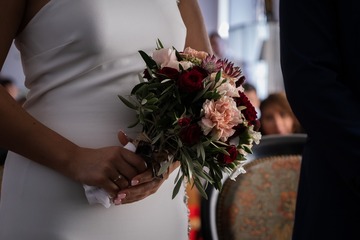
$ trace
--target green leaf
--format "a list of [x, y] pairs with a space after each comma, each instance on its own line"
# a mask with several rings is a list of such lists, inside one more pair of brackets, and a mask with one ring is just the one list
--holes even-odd
[[215, 77], [215, 81], [216, 83], [220, 80], [221, 76], [221, 71], [218, 71]]
[[137, 107], [125, 98], [122, 96], [118, 95], [119, 99], [128, 107], [135, 110], [137, 109]]
[[161, 41], [159, 40], [161, 39], [157, 39], [156, 45], [157, 43], [157, 48], [160, 49], [164, 48], [164, 47]]
[[195, 178], [194, 181], [195, 184], [198, 190], [202, 197], [205, 197], [203, 198], [208, 199], [206, 192], [203, 186], [199, 180], [200, 179]]
[[249, 146], [244, 145], [243, 148], [246, 152], [252, 154], [253, 153], [251, 149], [252, 148], [247, 147]]
[[164, 162], [161, 166], [158, 172], [158, 174], [159, 176], [165, 173], [165, 171], [166, 173], [169, 167], [172, 163], [171, 161], [166, 161], [168, 162]]
[[155, 144], [159, 139], [163, 137], [164, 134], [163, 131], [160, 131], [158, 135], [155, 136], [152, 140], [152, 144]]
[[136, 122], [128, 126], [128, 128], [132, 128], [138, 125], [140, 122], [138, 119]]
[[157, 68], [157, 65], [155, 61], [147, 54], [144, 51], [140, 50], [139, 51], [139, 52], [141, 56], [145, 62], [147, 66], [151, 69]]
[[195, 97], [192, 102], [194, 103], [195, 102], [199, 99], [207, 92], [208, 92], [209, 87], [210, 89], [211, 84], [206, 84], [203, 90], [198, 93]]
[[205, 161], [206, 156], [204, 146], [204, 145], [200, 143], [201, 144], [197, 144], [196, 146], [197, 154], [198, 159], [200, 156], [203, 161]]
[[175, 184], [178, 180], [179, 180], [181, 172], [181, 168], [179, 168], [178, 172], [174, 181]]
[[147, 99], [142, 99], [141, 104], [141, 105], [145, 105], [147, 103]]
[[159, 99], [154, 97], [149, 99], [148, 98], [147, 103], [149, 105], [153, 105], [159, 101]]
[[140, 89], [143, 85], [147, 85], [149, 83], [145, 82], [141, 82], [143, 83], [136, 84], [131, 91], [131, 95], [136, 95], [136, 92], [137, 94], [139, 87]]
[[172, 196], [172, 199], [174, 199], [178, 193], [183, 182], [184, 177], [182, 175], [177, 182], [174, 188]]

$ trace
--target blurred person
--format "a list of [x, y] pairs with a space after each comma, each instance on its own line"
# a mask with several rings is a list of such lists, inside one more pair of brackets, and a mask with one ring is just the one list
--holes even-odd
[[261, 101], [260, 106], [260, 110], [261, 114], [260, 119], [260, 129], [263, 135], [278, 134], [284, 135], [294, 133], [301, 133], [302, 129], [299, 122], [295, 116], [291, 108], [284, 92], [276, 92], [268, 95], [265, 99]]
[[[138, 51], [152, 52], [157, 39], [180, 50], [188, 47], [211, 53], [208, 37], [197, 0], [161, 0], [157, 1], [139, 0], [90, 0], [84, 1], [62, 0], [2, 0], [0, 4], [0, 69], [3, 64], [13, 40], [20, 52], [26, 79], [25, 84], [29, 89], [23, 108], [0, 85], [0, 146], [10, 150], [6, 159], [0, 200], [0, 240], [63, 240], [68, 239], [85, 240], [188, 239], [188, 222], [187, 207], [184, 203], [184, 185], [173, 200], [172, 195], [178, 162], [173, 164], [162, 179], [155, 178], [141, 156], [123, 147], [129, 140], [119, 129], [127, 129], [128, 138], [134, 138], [141, 130], [137, 128], [127, 128], [135, 119], [133, 112], [122, 103], [117, 96], [129, 94], [134, 85], [138, 83], [138, 74], [142, 72], [145, 65]], [[83, 185], [96, 187], [106, 192], [106, 200], [113, 203], [107, 208], [99, 204], [90, 204], [84, 191]]]
[[241, 60], [236, 58], [229, 48], [227, 43], [225, 39], [220, 36], [217, 32], [213, 32], [209, 34], [209, 38], [213, 54], [218, 58], [223, 59], [227, 59], [232, 62], [236, 66], [241, 67], [243, 71], [244, 69], [244, 64]]
[[260, 105], [261, 101], [257, 93], [257, 90], [255, 86], [248, 82], [246, 82], [243, 84], [244, 90], [244, 92], [247, 97], [255, 108], [257, 112], [258, 116], [259, 119], [261, 114], [260, 108]]
[[222, 58], [227, 58], [227, 47], [224, 39], [216, 32], [213, 32], [209, 34], [209, 38], [212, 50], [214, 55], [219, 58], [224, 59]]

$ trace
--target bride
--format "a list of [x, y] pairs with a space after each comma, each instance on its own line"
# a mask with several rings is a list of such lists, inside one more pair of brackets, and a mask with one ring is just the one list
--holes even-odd
[[[129, 94], [130, 89], [138, 82], [138, 75], [145, 66], [137, 50], [153, 51], [157, 38], [165, 45], [183, 49], [188, 46], [198, 50], [211, 52], [200, 9], [196, 0], [80, 0], [5, 0], [0, 2], [0, 66], [2, 66], [13, 40], [20, 51], [25, 75], [25, 84], [29, 91], [22, 109], [0, 86], [0, 146], [10, 150], [5, 165], [0, 205], [0, 239], [5, 240], [72, 240], [167, 239], [188, 239], [188, 217], [183, 193], [172, 199], [172, 192], [176, 173], [174, 165], [164, 179], [153, 179], [151, 170], [147, 169], [142, 158], [123, 147], [128, 141], [122, 130], [130, 137], [134, 137], [139, 129], [127, 129], [128, 124], [133, 122], [133, 114], [116, 96]], [[93, 186], [104, 190], [112, 200], [111, 206], [106, 208], [100, 204], [89, 204], [83, 185]]]

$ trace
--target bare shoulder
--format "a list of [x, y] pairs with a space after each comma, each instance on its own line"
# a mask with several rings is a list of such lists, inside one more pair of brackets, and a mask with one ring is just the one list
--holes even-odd
[[0, 42], [0, 70], [2, 66], [8, 51], [14, 38], [18, 32], [22, 23], [26, 6], [27, 0], [2, 0], [0, 3], [0, 37], [1, 35]]
[[49, 2], [49, 0], [1, 0], [0, 3], [0, 59], [0, 70], [7, 55], [9, 49], [13, 40], [24, 28], [28, 23], [37, 13], [37, 12]]

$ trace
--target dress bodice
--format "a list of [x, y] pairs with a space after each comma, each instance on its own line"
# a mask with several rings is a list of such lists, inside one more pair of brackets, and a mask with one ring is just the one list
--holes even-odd
[[[126, 95], [138, 80], [138, 74], [144, 69], [145, 65], [137, 51], [142, 50], [149, 52], [155, 49], [157, 39], [161, 40], [165, 46], [174, 46], [179, 49], [184, 48], [185, 29], [175, 0], [52, 0], [44, 6], [30, 22], [16, 40], [16, 45], [21, 52], [25, 78], [25, 85], [30, 89], [24, 107], [41, 121], [63, 134], [74, 141], [78, 141], [82, 133], [78, 131], [67, 131], [67, 124], [74, 124], [73, 116], [77, 117], [77, 122], [87, 122], [95, 127], [101, 123], [118, 130], [126, 128], [132, 122], [128, 117], [131, 113], [121, 107], [121, 103], [117, 97], [118, 94]], [[128, 124], [116, 126], [116, 122]], [[106, 140], [102, 139], [103, 143], [113, 143]]]

